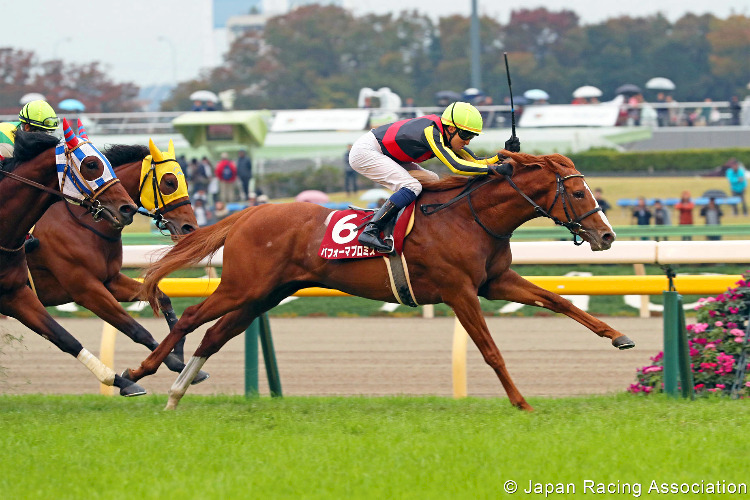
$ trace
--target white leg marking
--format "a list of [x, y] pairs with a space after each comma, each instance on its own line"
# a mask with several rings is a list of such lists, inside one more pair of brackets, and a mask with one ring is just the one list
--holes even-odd
[[113, 384], [115, 379], [115, 375], [114, 371], [105, 365], [96, 357], [91, 354], [87, 349], [83, 348], [77, 357], [78, 360], [95, 375], [100, 382], [111, 387]]
[[206, 357], [197, 357], [193, 356], [188, 362], [173, 384], [169, 392], [169, 397], [167, 405], [165, 409], [175, 409], [180, 400], [184, 395], [187, 389], [207, 359]]

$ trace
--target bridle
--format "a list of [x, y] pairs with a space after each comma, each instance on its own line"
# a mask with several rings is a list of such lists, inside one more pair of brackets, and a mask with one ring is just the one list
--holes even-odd
[[[83, 189], [75, 183], [76, 187], [83, 196], [82, 200], [62, 192], [62, 186], [58, 189], [50, 188], [30, 179], [0, 168], [0, 174], [35, 188], [63, 199], [73, 204], [82, 206], [87, 212], [92, 214], [94, 220], [99, 220], [104, 212], [110, 210], [103, 206], [97, 198], [105, 191], [120, 181], [116, 177], [108, 181], [92, 192], [87, 189]], [[68, 178], [67, 173], [68, 169], [76, 169], [80, 175], [80, 172], [75, 165], [71, 165], [70, 156], [71, 150], [66, 149], [66, 163], [64, 179]]]
[[[521, 190], [515, 183], [510, 176], [504, 176], [511, 187], [533, 206], [535, 211], [540, 215], [550, 219], [557, 225], [565, 227], [573, 236], [573, 243], [579, 247], [584, 241], [579, 234], [584, 230], [581, 223], [587, 217], [602, 210], [600, 206], [596, 207], [579, 216], [572, 205], [564, 185], [565, 181], [572, 178], [583, 178], [584, 174], [572, 174], [564, 177], [556, 173], [556, 188], [555, 197], [547, 210], [543, 208]], [[438, 204], [420, 205], [422, 213], [429, 216], [454, 204], [466, 196], [473, 217], [480, 227], [491, 236], [497, 239], [510, 239], [513, 234], [498, 234], [489, 229], [479, 218], [471, 202], [471, 193], [488, 184], [496, 179], [487, 176], [471, 179], [461, 193], [446, 203]], [[567, 221], [563, 221], [551, 214], [558, 200], [562, 200], [563, 208]]]
[[[545, 210], [519, 189], [513, 181], [511, 177], [507, 177], [508, 183], [532, 205], [537, 213], [552, 220], [557, 225], [565, 227], [573, 236], [573, 242], [576, 246], [580, 246], [584, 242], [583, 238], [579, 240], [581, 231], [585, 232], [581, 223], [587, 217], [602, 210], [598, 205], [594, 208], [579, 216], [570, 202], [568, 193], [564, 186], [565, 181], [572, 178], [584, 178], [584, 174], [571, 174], [563, 177], [556, 173], [556, 191], [555, 196], [549, 208]], [[550, 213], [559, 199], [561, 199], [563, 208], [567, 221], [562, 221]]]
[[139, 210], [140, 214], [154, 219], [154, 223], [161, 233], [167, 235], [164, 231], [169, 231], [168, 225], [169, 221], [163, 217], [163, 215], [177, 208], [191, 203], [189, 197], [181, 201], [176, 201], [168, 206], [163, 195], [159, 189], [159, 185], [156, 173], [156, 165], [171, 162], [177, 162], [173, 158], [160, 161], [156, 161], [152, 160], [150, 167], [141, 180], [139, 191], [139, 198], [141, 197], [149, 178], [151, 179], [151, 188], [153, 192], [156, 208], [153, 213]]

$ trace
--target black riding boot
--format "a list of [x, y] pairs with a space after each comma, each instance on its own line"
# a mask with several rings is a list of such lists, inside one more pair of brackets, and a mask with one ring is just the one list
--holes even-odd
[[393, 202], [387, 200], [384, 204], [375, 214], [358, 238], [358, 242], [362, 245], [372, 248], [382, 253], [389, 253], [393, 252], [394, 244], [392, 237], [389, 237], [384, 240], [380, 238], [380, 234], [383, 227], [398, 213], [399, 209]]
[[39, 247], [40, 243], [39, 239], [35, 237], [31, 234], [27, 234], [24, 244], [24, 248], [26, 253], [30, 253]]

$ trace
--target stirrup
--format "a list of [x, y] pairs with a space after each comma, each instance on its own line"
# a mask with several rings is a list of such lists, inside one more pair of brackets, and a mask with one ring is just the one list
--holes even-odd
[[369, 248], [371, 248], [381, 253], [392, 253], [394, 250], [394, 241], [392, 236], [388, 236], [380, 240], [379, 234], [375, 234], [367, 232], [363, 232], [358, 239], [358, 243]]

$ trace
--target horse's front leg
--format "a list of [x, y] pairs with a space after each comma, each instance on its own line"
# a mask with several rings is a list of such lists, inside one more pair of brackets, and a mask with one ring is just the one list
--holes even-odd
[[[120, 273], [106, 283], [106, 287], [117, 302], [125, 302], [143, 300], [141, 283]], [[172, 353], [165, 361], [168, 367], [173, 371], [181, 371], [184, 367], [184, 348], [185, 338], [183, 337], [176, 345]], [[159, 298], [160, 308], [165, 318], [171, 332], [178, 319], [172, 308], [171, 301], [163, 292]], [[127, 324], [132, 328], [140, 329], [150, 335], [143, 327], [129, 316], [118, 303], [117, 308], [120, 309], [121, 325]], [[150, 343], [142, 342], [116, 324], [109, 322], [135, 341], [147, 346], [152, 351], [159, 345], [152, 337]], [[98, 316], [107, 321], [102, 315], [97, 313]]]
[[511, 404], [521, 409], [532, 411], [533, 409], [525, 400], [513, 382], [508, 372], [503, 358], [492, 338], [481, 310], [478, 298], [474, 290], [465, 290], [464, 292], [445, 299], [445, 303], [452, 307], [458, 319], [480, 351], [486, 363], [491, 366], [496, 373], [508, 395]]
[[146, 394], [145, 390], [140, 386], [116, 374], [86, 349], [68, 332], [52, 318], [29, 287], [23, 286], [9, 293], [0, 295], [0, 312], [15, 318], [27, 327], [51, 342], [61, 350], [73, 356], [95, 375], [100, 382], [110, 386], [114, 385], [120, 389], [120, 394], [124, 396], [134, 396]]
[[555, 312], [564, 314], [590, 329], [599, 336], [608, 338], [612, 341], [612, 345], [620, 349], [627, 349], [635, 346], [634, 342], [625, 335], [603, 322], [577, 307], [569, 301], [558, 295], [535, 285], [522, 277], [512, 270], [508, 269], [500, 276], [490, 281], [480, 289], [480, 295], [491, 300], [506, 300], [534, 306], [543, 307]]

